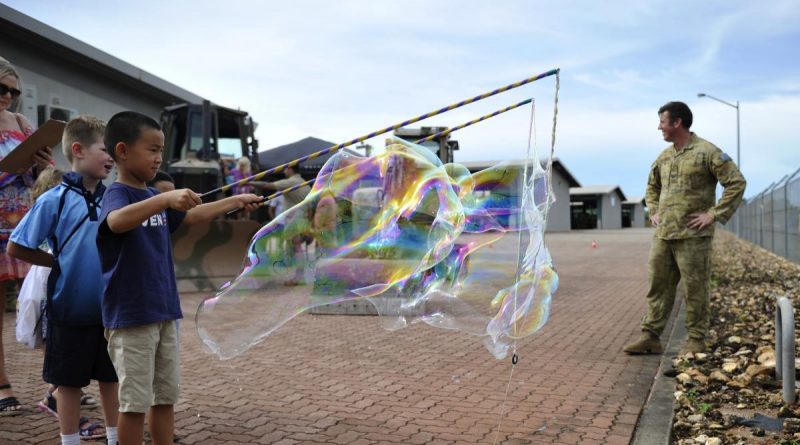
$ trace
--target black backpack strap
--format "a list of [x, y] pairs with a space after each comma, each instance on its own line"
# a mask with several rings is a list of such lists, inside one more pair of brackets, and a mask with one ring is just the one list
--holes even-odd
[[[90, 216], [88, 211], [87, 215], [79, 221], [79, 222], [72, 230], [60, 245], [55, 235], [53, 237], [54, 244], [52, 247], [54, 257], [57, 258], [63, 250], [68, 241], [70, 240], [77, 231]], [[73, 191], [82, 195], [81, 191], [66, 183], [61, 183], [65, 188], [64, 193], [60, 196], [58, 209], [56, 219], [56, 225], [60, 219], [68, 192]]]

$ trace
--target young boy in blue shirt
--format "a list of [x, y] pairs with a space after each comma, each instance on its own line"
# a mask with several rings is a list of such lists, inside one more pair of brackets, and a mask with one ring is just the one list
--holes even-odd
[[103, 319], [110, 356], [120, 380], [119, 395], [119, 444], [124, 445], [141, 445], [145, 415], [149, 410], [150, 434], [154, 445], [172, 445], [174, 432], [174, 404], [178, 402], [180, 383], [176, 320], [182, 318], [172, 257], [170, 236], [182, 223], [190, 224], [209, 220], [238, 208], [255, 211], [261, 198], [251, 194], [238, 195], [203, 205], [200, 197], [191, 190], [183, 189], [162, 193], [145, 185], [156, 176], [162, 161], [164, 135], [156, 121], [139, 113], [127, 111], [112, 116], [106, 127], [105, 143], [117, 163], [118, 178], [106, 191], [97, 240], [106, 287], [102, 304]]
[[[62, 141], [65, 156], [71, 163], [73, 171], [64, 175], [61, 184], [41, 195], [13, 232], [8, 247], [9, 255], [29, 263], [52, 268], [48, 281], [47, 304], [47, 330], [43, 371], [44, 381], [58, 387], [56, 393], [62, 445], [78, 445], [81, 438], [99, 438], [103, 436], [94, 425], [80, 419], [81, 388], [87, 386], [93, 378], [98, 381], [109, 443], [115, 444], [118, 412], [117, 391], [117, 376], [109, 357], [102, 322], [101, 302], [103, 293], [103, 283], [96, 241], [102, 199], [105, 188], [101, 181], [109, 175], [114, 164], [103, 143], [105, 124], [94, 117], [80, 116], [66, 124]], [[39, 249], [45, 240], [53, 254]]]

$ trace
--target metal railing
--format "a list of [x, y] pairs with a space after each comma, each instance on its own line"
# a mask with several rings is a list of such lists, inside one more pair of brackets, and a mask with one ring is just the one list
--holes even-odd
[[794, 262], [800, 263], [800, 168], [791, 175], [787, 175], [772, 184], [759, 194], [743, 203], [725, 227], [742, 238], [760, 246]]

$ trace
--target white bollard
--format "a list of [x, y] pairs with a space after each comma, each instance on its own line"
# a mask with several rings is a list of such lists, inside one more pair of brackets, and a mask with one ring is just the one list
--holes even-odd
[[795, 391], [796, 382], [795, 377], [795, 344], [794, 311], [791, 301], [785, 297], [779, 297], [776, 306], [775, 326], [776, 338], [776, 377], [783, 380], [783, 399], [786, 404], [793, 404], [796, 398]]

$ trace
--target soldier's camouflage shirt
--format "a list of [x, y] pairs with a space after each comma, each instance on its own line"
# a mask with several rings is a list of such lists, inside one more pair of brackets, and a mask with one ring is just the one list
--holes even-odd
[[[663, 239], [681, 239], [694, 237], [713, 236], [715, 223], [699, 231], [687, 227], [691, 214], [706, 212], [712, 215], [715, 221], [724, 224], [733, 214], [741, 202], [745, 190], [746, 182], [738, 168], [728, 155], [711, 143], [691, 133], [690, 140], [680, 153], [671, 145], [664, 150], [653, 164], [650, 171], [645, 200], [651, 215], [658, 214], [661, 219], [656, 231], [656, 236]], [[724, 187], [724, 191], [718, 203], [715, 204], [715, 192], [717, 181]]]

